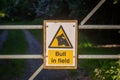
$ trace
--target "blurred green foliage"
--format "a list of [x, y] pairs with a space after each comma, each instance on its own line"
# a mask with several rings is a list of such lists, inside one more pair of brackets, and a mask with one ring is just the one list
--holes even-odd
[[118, 2], [119, 1], [120, 1], [120, 0], [115, 0], [113, 2], [113, 4], [117, 4]]
[[101, 67], [95, 68], [94, 72], [95, 72], [93, 76], [94, 80], [120, 80], [120, 60], [116, 61], [105, 61], [107, 62], [103, 61], [106, 63], [102, 64], [101, 63]]
[[120, 78], [120, 63], [119, 65], [120, 61], [118, 60], [114, 60], [104, 59], [106, 60], [102, 59], [104, 60], [100, 59], [102, 60], [96, 59], [92, 59], [94, 60], [87, 59], [89, 60], [85, 59], [87, 60], [79, 60], [79, 64], [84, 67], [85, 67], [85, 68], [92, 78], [94, 80], [119, 80]]

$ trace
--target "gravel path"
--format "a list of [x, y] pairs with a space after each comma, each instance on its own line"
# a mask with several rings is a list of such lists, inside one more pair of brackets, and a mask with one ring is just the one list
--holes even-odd
[[[32, 55], [33, 54], [39, 54], [43, 52], [42, 49], [43, 51], [42, 46], [34, 37], [35, 36], [32, 36], [30, 32], [27, 30], [23, 30], [24, 33], [26, 37], [26, 39], [28, 43], [29, 47], [28, 48], [28, 52], [27, 53]], [[42, 61], [43, 60], [35, 60], [29, 59], [28, 61], [27, 59], [26, 66], [27, 66], [23, 77], [22, 76], [22, 80], [28, 80], [31, 75], [35, 72], [37, 68], [41, 65]]]
[[[64, 79], [67, 75], [68, 71], [67, 73], [67, 70], [42, 70], [34, 80], [64, 80]], [[35, 38], [28, 30], [23, 30], [24, 34], [25, 32], [26, 40], [27, 40], [29, 45], [28, 52], [30, 54], [43, 54], [43, 47]], [[43, 62], [43, 60], [27, 60], [27, 64], [26, 62], [27, 66], [27, 70], [26, 70], [22, 79], [25, 80], [27, 80], [37, 69]]]
[[3, 44], [6, 40], [7, 39], [8, 31], [6, 30], [4, 30], [0, 36], [0, 49], [2, 49], [3, 45]]

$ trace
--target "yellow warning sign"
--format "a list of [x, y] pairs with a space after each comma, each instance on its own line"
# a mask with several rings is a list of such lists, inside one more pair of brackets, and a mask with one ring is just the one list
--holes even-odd
[[53, 38], [49, 46], [49, 48], [73, 48], [71, 43], [63, 28], [64, 27], [60, 26], [57, 32]]
[[71, 50], [48, 50], [48, 64], [73, 64], [73, 51]]
[[77, 20], [45, 20], [44, 23], [44, 69], [77, 69], [77, 48], [78, 40], [77, 42], [78, 38], [78, 25]]

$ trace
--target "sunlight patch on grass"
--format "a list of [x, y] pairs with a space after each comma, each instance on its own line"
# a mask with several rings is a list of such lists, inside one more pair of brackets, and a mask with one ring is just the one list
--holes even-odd
[[0, 13], [0, 17], [5, 17], [6, 14], [1, 12]]

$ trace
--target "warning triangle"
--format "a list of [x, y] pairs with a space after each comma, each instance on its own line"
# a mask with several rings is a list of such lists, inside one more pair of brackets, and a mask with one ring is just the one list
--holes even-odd
[[49, 48], [73, 48], [73, 47], [69, 39], [64, 30], [62, 26], [60, 26], [60, 27], [53, 38], [49, 46]]

